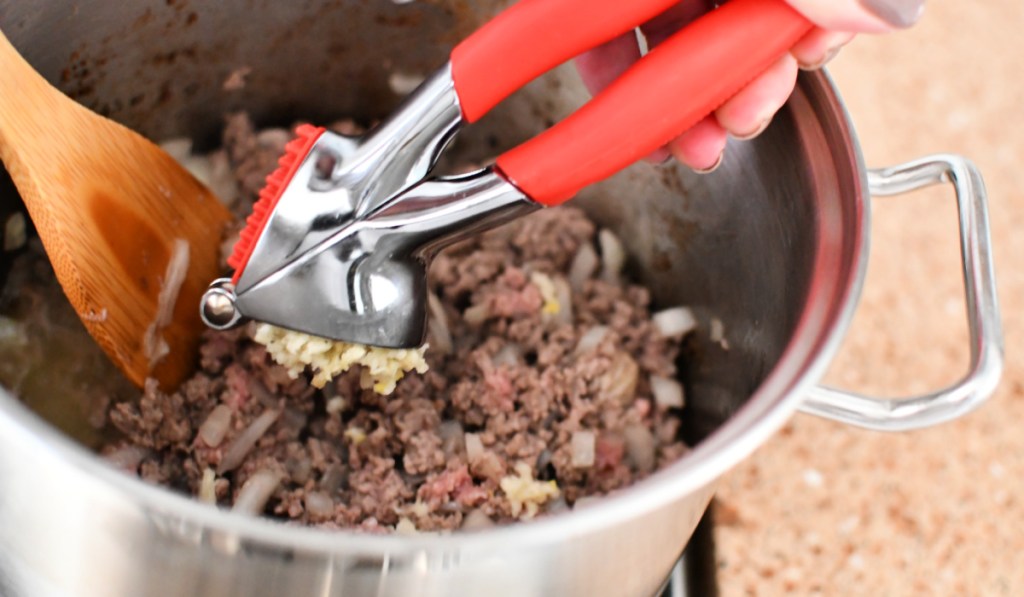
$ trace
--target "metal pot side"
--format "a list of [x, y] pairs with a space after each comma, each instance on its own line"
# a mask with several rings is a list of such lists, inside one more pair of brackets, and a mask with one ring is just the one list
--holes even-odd
[[[762, 138], [731, 144], [721, 169], [700, 177], [678, 167], [639, 164], [574, 200], [625, 241], [633, 273], [651, 288], [658, 305], [690, 304], [705, 322], [716, 316], [724, 323], [728, 345], [710, 341], [706, 325], [689, 344], [681, 375], [688, 391], [684, 433], [695, 449], [674, 465], [635, 486], [571, 514], [491, 531], [447, 536], [392, 537], [320, 532], [225, 513], [122, 475], [36, 417], [0, 388], [0, 594], [7, 595], [438, 595], [651, 595], [659, 588], [711, 498], [716, 480], [782, 425], [823, 372], [850, 320], [863, 277], [867, 254], [867, 180], [854, 135], [835, 90], [824, 74], [803, 74], [793, 99]], [[85, 104], [155, 139], [186, 135], [210, 146], [217, 138], [225, 111], [245, 109], [263, 124], [288, 123], [300, 117], [322, 122], [349, 114], [367, 120], [385, 115], [401, 98], [389, 85], [390, 74], [426, 75], [443, 63], [451, 46], [506, 3], [435, 0], [406, 3], [353, 0], [270, 3], [259, 1], [129, 3], [81, 0], [70, 10], [65, 2], [0, 0], [0, 27], [43, 74]], [[454, 150], [479, 160], [539, 132], [587, 99], [572, 69], [564, 68], [531, 85], [466, 134]], [[251, 68], [244, 90], [224, 90], [223, 81], [239, 68]], [[15, 196], [0, 196], [0, 210], [18, 203]]]

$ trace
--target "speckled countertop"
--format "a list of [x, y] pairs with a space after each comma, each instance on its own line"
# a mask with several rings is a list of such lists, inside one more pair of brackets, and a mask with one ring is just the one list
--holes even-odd
[[[977, 162], [988, 184], [998, 283], [1005, 328], [1007, 363], [1002, 385], [988, 405], [959, 421], [930, 430], [894, 435], [857, 430], [801, 414], [750, 459], [726, 477], [719, 493], [716, 538], [721, 595], [925, 595], [929, 596], [1024, 595], [1024, 371], [1018, 359], [1024, 351], [1024, 185], [1016, 180], [1024, 154], [1024, 3], [1014, 0], [975, 2], [930, 0], [925, 17], [915, 29], [898, 35], [857, 39], [830, 67], [854, 120], [868, 166], [891, 165], [935, 152], [958, 152]], [[873, 246], [864, 296], [850, 333], [826, 380], [830, 384], [891, 396], [919, 393], [955, 381], [967, 366], [968, 355], [954, 201], [949, 187], [874, 201]]]

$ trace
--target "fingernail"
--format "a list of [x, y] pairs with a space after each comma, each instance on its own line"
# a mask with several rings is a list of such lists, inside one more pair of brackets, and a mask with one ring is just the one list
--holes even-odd
[[809, 64], [804, 64], [802, 63], [799, 65], [801, 70], [811, 71], [820, 69], [832, 60], [839, 52], [843, 46], [843, 45], [831, 48], [816, 62]]
[[768, 127], [771, 121], [770, 117], [761, 121], [760, 123], [752, 132], [740, 135], [734, 135], [735, 138], [739, 140], [748, 140], [758, 136]]
[[924, 0], [859, 0], [864, 8], [892, 26], [899, 28], [907, 28], [916, 23], [922, 15], [924, 7]]
[[693, 168], [694, 172], [701, 174], [707, 174], [712, 172], [716, 170], [722, 163], [724, 159], [724, 151], [720, 153], [717, 159], [710, 167], [701, 169], [702, 168]]

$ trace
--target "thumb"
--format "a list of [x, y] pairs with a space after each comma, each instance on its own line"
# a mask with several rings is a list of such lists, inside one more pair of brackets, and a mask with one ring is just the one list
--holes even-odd
[[829, 30], [862, 33], [880, 33], [910, 27], [920, 18], [924, 8], [924, 0], [786, 0], [790, 5], [820, 27]]

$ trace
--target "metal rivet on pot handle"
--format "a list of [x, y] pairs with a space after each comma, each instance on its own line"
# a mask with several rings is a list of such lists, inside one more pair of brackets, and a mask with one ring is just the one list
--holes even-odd
[[993, 268], [985, 186], [977, 169], [968, 159], [953, 155], [936, 155], [887, 169], [869, 171], [869, 185], [873, 196], [885, 196], [903, 193], [946, 181], [953, 184], [957, 196], [971, 356], [969, 370], [961, 380], [951, 386], [927, 395], [898, 399], [875, 398], [826, 387], [815, 387], [801, 408], [802, 411], [838, 421], [875, 430], [898, 431], [928, 427], [955, 419], [981, 405], [995, 390], [1003, 370], [1003, 338]]

